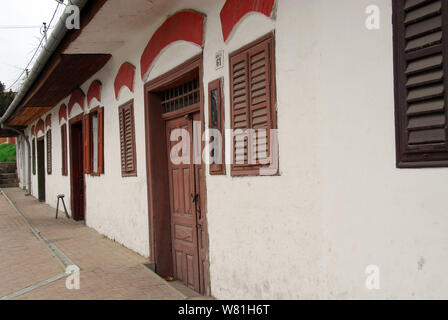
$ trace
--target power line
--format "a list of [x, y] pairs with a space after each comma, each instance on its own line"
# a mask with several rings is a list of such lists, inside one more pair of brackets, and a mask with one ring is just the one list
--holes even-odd
[[57, 6], [50, 21], [48, 25], [48, 29], [50, 28], [55, 17], [60, 5], [59, 1], [57, 5]]
[[41, 26], [0, 26], [1, 31], [2, 30], [6, 30], [11, 29], [11, 30], [18, 29], [34, 29], [41, 28]]
[[32, 57], [28, 63], [27, 65], [19, 76], [13, 83], [13, 84], [9, 86], [8, 91], [20, 80], [25, 72], [31, 64], [33, 60], [37, 54], [43, 42], [44, 38], [43, 36], [39, 44]]
[[[28, 74], [27, 70], [29, 70], [29, 67], [33, 61], [42, 45], [43, 42], [46, 37], [47, 36], [43, 36], [39, 43], [39, 44], [34, 53], [32, 57], [25, 68], [23, 70], [19, 77], [14, 81], [12, 85], [11, 84], [7, 90], [8, 91], [19, 81], [21, 80], [22, 76], [26, 73]], [[50, 28], [53, 21], [59, 8], [60, 4], [59, 1], [54, 12], [49, 24], [48, 25], [48, 29]]]

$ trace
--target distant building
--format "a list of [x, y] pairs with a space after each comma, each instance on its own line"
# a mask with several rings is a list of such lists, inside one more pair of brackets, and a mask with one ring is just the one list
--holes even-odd
[[14, 137], [9, 137], [7, 138], [0, 138], [0, 144], [5, 144], [3, 143], [12, 144], [16, 144], [16, 138]]

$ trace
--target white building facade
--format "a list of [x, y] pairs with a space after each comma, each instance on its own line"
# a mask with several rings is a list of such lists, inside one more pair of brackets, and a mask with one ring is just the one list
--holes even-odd
[[[80, 83], [63, 98], [31, 120], [20, 124], [34, 149], [31, 193], [55, 208], [58, 194], [65, 194], [70, 214], [76, 218], [76, 200], [85, 205], [81, 219], [92, 228], [147, 258], [161, 276], [172, 275], [199, 292], [222, 299], [385, 299], [448, 298], [448, 282], [443, 273], [448, 267], [448, 203], [443, 195], [448, 186], [448, 171], [442, 165], [430, 168], [397, 165], [396, 109], [398, 85], [394, 79], [394, 42], [393, 16], [403, 11], [408, 15], [423, 13], [423, 19], [439, 18], [447, 25], [444, 1], [397, 1], [381, 0], [291, 0], [241, 1], [221, 0], [137, 1], [109, 0], [98, 8], [85, 7], [80, 14], [92, 12], [92, 17], [59, 54], [80, 57], [79, 68], [89, 68], [82, 55], [109, 55], [105, 64]], [[166, 133], [188, 122], [188, 114], [176, 109], [178, 117], [164, 115], [165, 92], [189, 83], [198, 79], [197, 95], [191, 117], [209, 129], [211, 104], [209, 84], [218, 82], [222, 130], [236, 127], [238, 112], [238, 61], [247, 61], [247, 73], [256, 72], [256, 55], [262, 46], [264, 50], [266, 113], [278, 142], [278, 170], [267, 176], [237, 169], [228, 162], [214, 172], [210, 165], [176, 166], [165, 161], [170, 145]], [[86, 158], [85, 129], [82, 125], [86, 114], [96, 114], [89, 118], [91, 138], [88, 148], [90, 172], [74, 175], [74, 161]], [[245, 97], [253, 102], [257, 97], [256, 75], [247, 74]], [[21, 186], [26, 187], [25, 143], [19, 138]], [[83, 129], [82, 158], [75, 147], [76, 132]], [[232, 139], [226, 136], [224, 156], [231, 160]], [[82, 175], [83, 195], [80, 201], [75, 184]], [[255, 124], [257, 105], [245, 115]], [[39, 177], [44, 176], [44, 198], [39, 193]], [[9, 120], [10, 126], [21, 119], [21, 113], [15, 113]], [[438, 31], [437, 26], [426, 30], [422, 38]], [[36, 107], [23, 102], [23, 111]], [[189, 224], [188, 213], [194, 218], [193, 228]], [[65, 124], [65, 139], [60, 129]], [[126, 133], [135, 137], [127, 141]], [[45, 160], [39, 162], [40, 152]]]

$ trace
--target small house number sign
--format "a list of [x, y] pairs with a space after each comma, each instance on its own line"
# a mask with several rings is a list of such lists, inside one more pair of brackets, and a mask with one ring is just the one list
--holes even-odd
[[215, 54], [215, 65], [216, 71], [224, 66], [224, 52], [222, 49]]

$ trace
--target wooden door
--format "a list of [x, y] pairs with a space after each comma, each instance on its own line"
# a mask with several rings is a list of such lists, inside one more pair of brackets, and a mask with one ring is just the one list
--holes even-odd
[[[187, 286], [201, 293], [201, 287], [200, 260], [198, 240], [198, 229], [200, 225], [197, 214], [197, 204], [200, 200], [199, 190], [196, 187], [196, 182], [195, 175], [197, 171], [193, 162], [193, 116], [182, 116], [182, 117], [167, 121], [166, 126], [168, 153], [168, 161], [170, 204], [172, 249], [174, 277], [182, 282]], [[188, 134], [189, 140], [187, 144], [189, 149], [189, 163], [185, 163], [175, 164], [170, 158], [170, 154], [173, 147], [178, 144], [180, 140], [176, 141], [170, 141], [171, 133], [176, 129], [184, 129]], [[183, 139], [188, 138], [184, 135]], [[194, 116], [198, 118], [199, 114]]]
[[37, 162], [38, 184], [38, 197], [39, 201], [43, 202], [46, 200], [45, 197], [46, 192], [45, 189], [45, 146], [44, 139], [42, 138], [37, 140]]
[[79, 121], [71, 125], [70, 147], [71, 167], [71, 198], [73, 219], [77, 221], [81, 221], [85, 219], [85, 193], [83, 147], [83, 137], [82, 122]]

